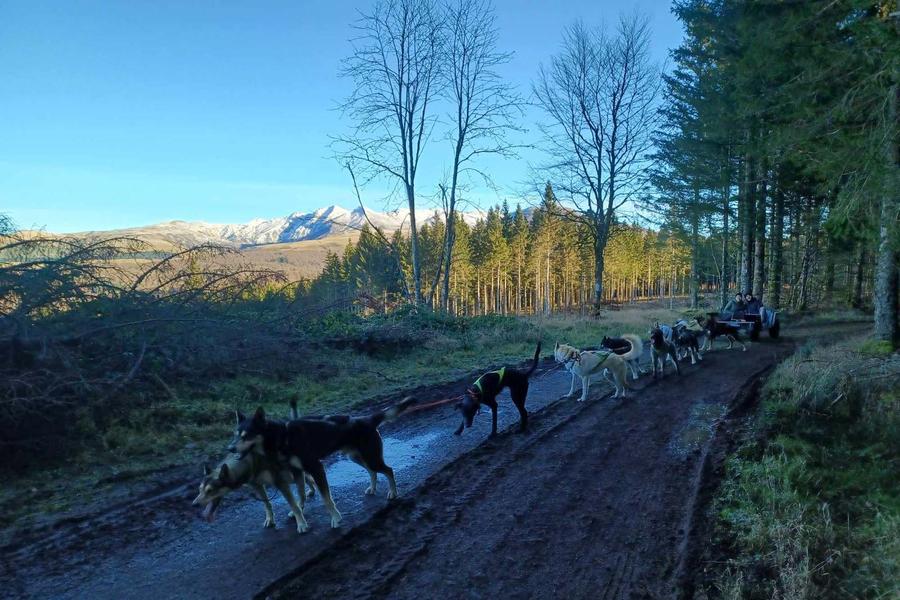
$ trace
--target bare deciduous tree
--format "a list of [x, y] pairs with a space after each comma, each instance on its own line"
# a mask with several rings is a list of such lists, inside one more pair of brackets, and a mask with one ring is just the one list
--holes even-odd
[[522, 130], [515, 123], [515, 118], [523, 114], [521, 97], [498, 74], [497, 67], [508, 62], [512, 54], [497, 51], [498, 36], [494, 8], [490, 0], [457, 0], [446, 7], [447, 42], [446, 47], [446, 95], [450, 103], [449, 121], [451, 125], [449, 136], [453, 143], [454, 151], [450, 175], [449, 189], [442, 186], [442, 196], [447, 224], [445, 235], [442, 265], [443, 273], [441, 300], [443, 310], [448, 308], [453, 246], [455, 241], [455, 217], [461, 178], [468, 174], [474, 174], [489, 182], [491, 177], [474, 164], [475, 160], [484, 155], [491, 154], [508, 157], [515, 156], [516, 147], [508, 142], [507, 133]]
[[434, 125], [435, 118], [433, 105], [443, 82], [441, 71], [443, 32], [438, 12], [432, 0], [378, 0], [371, 14], [364, 15], [356, 26], [360, 34], [354, 41], [354, 51], [344, 62], [343, 75], [352, 79], [355, 88], [343, 106], [344, 113], [354, 121], [353, 134], [336, 139], [337, 148], [342, 162], [359, 165], [359, 172], [369, 179], [386, 176], [401, 186], [406, 198], [410, 216], [411, 254], [415, 300], [418, 305], [422, 300], [421, 273], [415, 210], [416, 202], [415, 182], [420, 160]]
[[546, 151], [552, 158], [547, 167], [555, 189], [566, 201], [560, 216], [584, 224], [592, 237], [595, 265], [594, 304], [599, 305], [602, 297], [603, 255], [617, 210], [646, 188], [647, 155], [658, 117], [656, 107], [661, 81], [659, 68], [651, 61], [649, 53], [650, 29], [646, 18], [634, 15], [621, 18], [612, 36], [601, 29], [590, 29], [578, 22], [565, 32], [562, 52], [553, 58], [548, 69], [542, 67], [533, 89], [537, 101], [550, 119], [542, 128], [546, 141]]

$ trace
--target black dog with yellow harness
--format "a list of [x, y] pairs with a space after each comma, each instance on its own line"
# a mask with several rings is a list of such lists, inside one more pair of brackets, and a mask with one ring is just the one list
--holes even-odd
[[520, 432], [527, 431], [528, 415], [525, 407], [530, 377], [537, 367], [542, 343], [538, 342], [531, 367], [526, 373], [511, 367], [504, 367], [499, 370], [486, 373], [479, 377], [466, 391], [464, 398], [457, 406], [462, 413], [464, 419], [454, 434], [460, 435], [465, 427], [471, 427], [475, 415], [483, 404], [491, 408], [492, 414], [492, 429], [490, 437], [494, 437], [497, 433], [498, 407], [496, 397], [505, 388], [509, 388], [512, 400], [520, 414]]

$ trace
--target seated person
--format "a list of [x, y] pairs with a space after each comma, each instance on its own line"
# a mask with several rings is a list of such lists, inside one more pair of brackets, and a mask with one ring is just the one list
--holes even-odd
[[745, 314], [759, 315], [761, 314], [762, 302], [750, 293], [745, 294]]
[[723, 319], [727, 320], [732, 319], [738, 319], [743, 317], [746, 311], [746, 306], [742, 295], [739, 291], [733, 299], [726, 304], [721, 311]]

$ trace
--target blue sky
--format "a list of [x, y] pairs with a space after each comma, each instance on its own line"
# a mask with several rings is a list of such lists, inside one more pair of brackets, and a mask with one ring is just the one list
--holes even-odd
[[[346, 132], [349, 125], [335, 108], [350, 88], [338, 75], [341, 59], [349, 53], [352, 24], [369, 2], [329, 1], [160, 1], [0, 0], [0, 212], [9, 214], [20, 227], [63, 232], [133, 226], [174, 219], [240, 222], [256, 217], [273, 217], [336, 203], [352, 209], [355, 203], [348, 177], [330, 155], [328, 135]], [[651, 17], [654, 56], [661, 61], [681, 39], [681, 30], [665, 0], [583, 0], [567, 2], [495, 0], [502, 49], [516, 53], [502, 73], [526, 95], [537, 70], [559, 47], [562, 29], [579, 18], [587, 23], [614, 22], [621, 11], [639, 10]], [[481, 204], [522, 197], [529, 175], [529, 163], [540, 159], [531, 151], [520, 159], [485, 163], [500, 191], [474, 190]], [[435, 137], [427, 150], [417, 186], [427, 202], [450, 158], [450, 144]], [[366, 204], [381, 209], [399, 207], [399, 200], [386, 198], [388, 185], [377, 183], [362, 191]], [[525, 143], [539, 140], [535, 126], [540, 113], [532, 109], [521, 124], [530, 130], [519, 141]]]

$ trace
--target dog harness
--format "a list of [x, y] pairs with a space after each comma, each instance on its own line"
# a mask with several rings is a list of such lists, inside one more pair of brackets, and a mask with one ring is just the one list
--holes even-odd
[[499, 387], [502, 383], [505, 372], [505, 367], [502, 367], [501, 369], [487, 373], [486, 373], [481, 376], [474, 382], [473, 386], [479, 390], [479, 393], [483, 395], [484, 391], [483, 390], [481, 381], [483, 377], [489, 374], [498, 374], [498, 385]]
[[[599, 355], [601, 359], [597, 366], [598, 367], [604, 363], [613, 352], [602, 350], [597, 351], [586, 351], [592, 354]], [[580, 354], [579, 357], [580, 360]]]
[[577, 353], [572, 355], [566, 360], [564, 364], [579, 362], [580, 362], [582, 355], [586, 353], [594, 354], [600, 356], [600, 361], [597, 365], [597, 367], [601, 366], [608, 358], [612, 354], [614, 354], [614, 352], [603, 350], [598, 350], [596, 351], [585, 351]]

